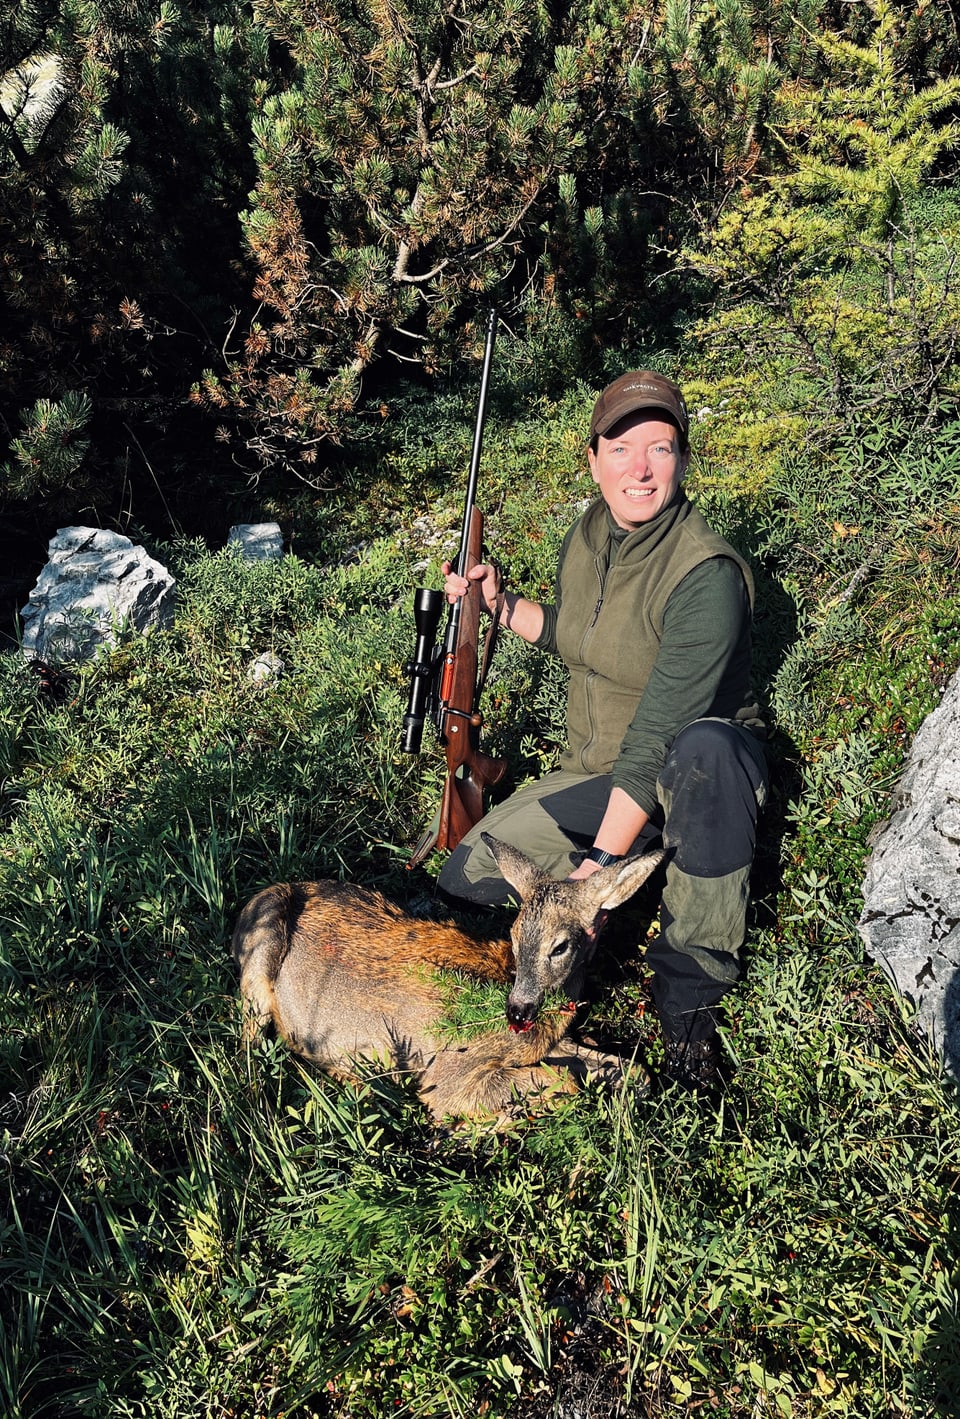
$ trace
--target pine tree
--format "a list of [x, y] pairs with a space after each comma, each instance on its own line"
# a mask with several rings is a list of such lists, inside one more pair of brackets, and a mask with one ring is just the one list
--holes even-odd
[[688, 134], [687, 157], [699, 195], [723, 201], [737, 182], [762, 164], [784, 81], [809, 79], [816, 66], [816, 48], [804, 26], [817, 24], [818, 0], [798, 0], [790, 5], [781, 0], [667, 0], [655, 58], [667, 80], [659, 108], [664, 121], [681, 125]]
[[225, 379], [211, 370], [196, 399], [244, 421], [246, 446], [263, 465], [283, 466], [309, 478], [321, 443], [339, 437], [359, 395], [364, 374], [385, 357], [435, 371], [474, 339], [470, 316], [488, 298], [525, 282], [525, 244], [542, 219], [546, 198], [584, 143], [572, 97], [578, 60], [572, 48], [554, 45], [548, 14], [535, 0], [469, 0], [466, 5], [438, 5], [421, 0], [333, 0], [320, 10], [299, 0], [256, 0], [254, 14], [286, 56], [288, 77], [264, 102], [254, 124], [257, 182], [243, 228], [258, 271], [254, 294], [261, 307]]
[[23, 431], [11, 444], [11, 458], [5, 470], [9, 491], [15, 497], [25, 497], [54, 488], [68, 487], [74, 479], [89, 449], [88, 427], [92, 412], [91, 400], [85, 395], [67, 391], [59, 401], [41, 399], [29, 410], [23, 410]]
[[[0, 426], [15, 456], [5, 466], [0, 442], [0, 494], [25, 499], [32, 493], [67, 505], [106, 499], [125, 470], [124, 450], [162, 437], [204, 360], [219, 343], [226, 312], [242, 291], [228, 259], [240, 255], [235, 213], [254, 175], [246, 148], [253, 76], [258, 61], [247, 30], [232, 23], [233, 4], [193, 5], [190, 0], [28, 0], [6, 10], [0, 28]], [[50, 457], [51, 444], [30, 431], [52, 427], [47, 413], [57, 406], [68, 423], [82, 406], [91, 433], [89, 457], [81, 464]], [[27, 445], [35, 451], [25, 464], [20, 454]]]

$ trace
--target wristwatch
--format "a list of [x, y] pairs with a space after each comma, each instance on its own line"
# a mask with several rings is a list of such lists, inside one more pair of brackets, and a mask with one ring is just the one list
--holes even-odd
[[585, 859], [593, 862], [603, 867], [616, 863], [623, 860], [623, 854], [612, 853], [598, 848], [594, 846], [585, 855]]

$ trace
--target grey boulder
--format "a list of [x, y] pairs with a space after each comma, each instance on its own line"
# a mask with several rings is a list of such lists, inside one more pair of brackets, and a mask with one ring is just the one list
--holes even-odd
[[175, 608], [175, 578], [159, 563], [125, 537], [107, 530], [76, 526], [59, 529], [48, 545], [48, 559], [22, 613], [23, 628], [22, 647], [24, 655], [55, 665], [80, 662], [94, 658], [102, 649], [113, 647], [124, 630], [144, 631], [171, 626]]
[[912, 744], [890, 817], [875, 841], [864, 877], [864, 909], [857, 925], [868, 952], [916, 1008], [915, 1024], [927, 1035], [949, 1074], [960, 1079], [960, 676], [954, 676], [940, 704], [922, 724]]

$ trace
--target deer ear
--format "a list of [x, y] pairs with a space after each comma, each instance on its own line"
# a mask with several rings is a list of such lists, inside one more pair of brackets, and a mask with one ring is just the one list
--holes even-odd
[[485, 832], [481, 832], [481, 839], [493, 855], [502, 874], [506, 881], [517, 890], [522, 900], [526, 900], [540, 882], [550, 879], [531, 859], [514, 846], [496, 838]]
[[609, 911], [630, 898], [663, 860], [666, 854], [662, 848], [634, 858], [630, 858], [602, 869], [584, 880], [584, 886], [594, 890], [594, 899], [597, 910]]

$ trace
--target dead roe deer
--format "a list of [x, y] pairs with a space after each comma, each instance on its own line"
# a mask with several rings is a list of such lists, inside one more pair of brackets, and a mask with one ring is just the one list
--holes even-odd
[[[572, 1022], [573, 1009], [538, 1016], [546, 992], [562, 987], [576, 997], [607, 913], [633, 895], [663, 858], [662, 851], [618, 863], [577, 882], [550, 879], [517, 849], [484, 835], [503, 875], [520, 896], [521, 907], [508, 940], [479, 941], [452, 924], [412, 918], [377, 892], [337, 881], [274, 885], [260, 892], [243, 908], [231, 944], [246, 1008], [245, 1038], [252, 1039], [271, 1020], [290, 1047], [336, 1077], [351, 1078], [355, 1062], [365, 1060], [417, 1076], [419, 1096], [434, 1118], [501, 1115], [515, 1098], [576, 1090], [589, 1075], [619, 1079], [622, 1061], [564, 1038]], [[444, 967], [498, 982], [510, 980], [512, 954], [516, 974], [506, 1007], [508, 1025], [462, 1042], [444, 1036], [441, 1021], [449, 1008], [455, 977], [441, 982], [433, 972]]]

